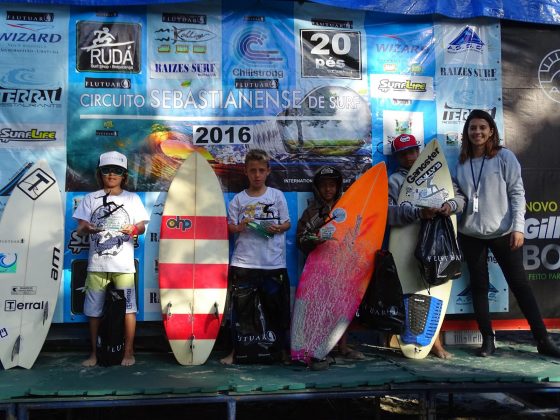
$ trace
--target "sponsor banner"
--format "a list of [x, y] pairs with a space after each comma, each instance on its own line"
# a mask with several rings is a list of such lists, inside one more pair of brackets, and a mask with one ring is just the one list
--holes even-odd
[[17, 4], [4, 4], [0, 5], [0, 51], [3, 57], [14, 56], [31, 59], [39, 58], [42, 63], [54, 64], [58, 62], [65, 65], [67, 56], [68, 22], [68, 9], [64, 7]]
[[550, 47], [543, 57], [539, 65], [538, 72], [538, 78], [539, 86], [546, 96], [548, 100], [558, 103], [560, 103], [560, 83], [557, 76], [557, 70], [560, 64], [560, 49], [553, 48]]
[[16, 123], [64, 123], [66, 116], [66, 104], [67, 100], [65, 66], [61, 65], [52, 66], [38, 62], [32, 61], [24, 66], [15, 64], [21, 60], [16, 58], [13, 65], [0, 64], [0, 123], [10, 125]]
[[409, 134], [414, 135], [417, 141], [420, 145], [424, 145], [427, 140], [424, 135], [424, 125], [425, 117], [423, 112], [411, 111], [400, 111], [384, 110], [382, 116], [383, 114], [383, 154], [389, 156], [392, 154], [392, 143], [395, 138], [402, 134]]
[[207, 1], [202, 4], [191, 3], [186, 5], [148, 7], [147, 48], [149, 78], [147, 82], [148, 90], [147, 105], [152, 112], [162, 112], [168, 115], [212, 115], [216, 112], [220, 113], [222, 101], [222, 26], [221, 8], [219, 1]]
[[143, 286], [144, 291], [143, 296], [144, 320], [161, 320], [161, 308], [159, 298], [158, 268], [159, 242], [161, 222], [165, 200], [167, 196], [167, 192], [155, 193], [147, 193], [145, 195], [145, 206], [151, 216], [144, 235], [144, 246], [143, 263], [144, 267]]
[[69, 142], [69, 150], [73, 152], [73, 146], [88, 141], [80, 138], [80, 128], [81, 120], [87, 114], [140, 114], [148, 101], [145, 91], [145, 56], [144, 33], [146, 29], [144, 9], [115, 9], [111, 11], [95, 11], [75, 8], [70, 17], [70, 40], [68, 60], [73, 71], [69, 71], [68, 78], [71, 88], [69, 98], [69, 105], [73, 112], [68, 114], [68, 124], [72, 131], [73, 141]]
[[74, 142], [67, 147], [75, 152], [68, 154], [68, 167], [70, 171], [67, 181], [67, 191], [93, 191], [97, 186], [94, 175], [99, 155], [104, 151], [114, 149], [124, 153], [128, 158], [129, 189], [138, 191], [155, 192], [166, 192], [175, 173], [184, 160], [193, 152], [199, 152], [209, 161], [222, 183], [225, 191], [240, 192], [246, 185], [246, 178], [243, 171], [245, 155], [250, 148], [261, 148], [271, 156], [272, 173], [267, 185], [286, 191], [311, 191], [310, 178], [319, 167], [327, 163], [339, 168], [349, 181], [371, 165], [371, 151], [368, 132], [354, 120], [358, 117], [367, 126], [371, 118], [368, 104], [351, 90], [337, 87], [330, 87], [324, 90], [320, 89], [313, 92], [314, 96], [310, 101], [324, 101], [335, 95], [340, 104], [333, 102], [334, 110], [328, 118], [307, 117], [298, 127], [297, 118], [285, 120], [277, 117], [266, 119], [246, 117], [241, 120], [225, 120], [215, 119], [199, 122], [130, 117], [114, 119], [94, 118], [83, 119], [75, 131], [73, 140], [81, 140], [80, 144]]
[[298, 58], [296, 69], [301, 87], [307, 90], [324, 83], [326, 78], [329, 82], [338, 81], [357, 90], [361, 90], [356, 86], [368, 86], [365, 78], [366, 64], [365, 60], [366, 54], [364, 23], [364, 12], [349, 10], [343, 14], [337, 9], [310, 3], [295, 3], [294, 7], [296, 46]]
[[221, 80], [221, 26], [218, 2], [205, 2], [204, 6], [196, 4], [163, 8], [159, 6], [156, 8], [152, 7], [148, 9], [148, 26], [147, 30], [148, 42], [148, 61], [150, 78], [163, 79], [176, 79], [181, 81], [175, 87], [191, 87], [195, 80], [202, 79], [200, 84], [208, 86], [209, 79]]
[[[556, 189], [545, 184], [560, 179], [560, 174], [558, 170], [552, 171], [550, 169], [540, 173], [530, 172], [524, 176], [526, 188], [533, 188], [528, 195], [526, 219], [525, 224], [525, 242], [523, 248], [523, 262], [531, 285], [537, 298], [542, 313], [545, 318], [560, 318], [560, 310], [556, 301], [550, 298], [560, 291], [560, 204], [560, 195]], [[511, 318], [524, 318], [517, 304], [510, 309]]]
[[149, 321], [158, 321], [162, 319], [162, 310], [160, 302], [160, 298], [159, 287], [153, 288], [148, 288], [144, 287], [143, 303], [144, 307], [144, 320]]
[[340, 10], [308, 3], [293, 3], [293, 31], [294, 43], [291, 47], [295, 58], [293, 70], [295, 74], [295, 87], [292, 92], [292, 103], [283, 110], [282, 117], [277, 122], [282, 146], [286, 153], [298, 161], [306, 161], [306, 168], [300, 167], [299, 173], [294, 173], [290, 166], [286, 165], [287, 175], [280, 185], [293, 191], [310, 191], [310, 177], [322, 162], [338, 167], [343, 173], [352, 176], [371, 164], [371, 112], [369, 108], [365, 57], [366, 51], [363, 12], [351, 12], [340, 14]]
[[77, 40], [76, 59], [76, 71], [81, 72], [114, 73], [139, 73], [141, 69], [141, 27], [138, 23], [87, 21], [78, 21], [76, 29]]
[[[502, 30], [503, 87], [507, 146], [515, 153], [521, 164], [524, 184], [526, 192], [525, 241], [523, 249], [523, 262], [532, 288], [544, 318], [560, 318], [560, 306], [555, 298], [560, 292], [560, 193], [558, 186], [560, 179], [560, 169], [558, 164], [560, 125], [557, 114], [560, 107], [557, 95], [560, 84], [557, 78], [560, 56], [556, 40], [557, 28], [533, 28], [529, 26], [508, 25], [504, 24]], [[513, 298], [507, 319], [523, 319], [522, 313]]]
[[503, 113], [502, 109], [500, 28], [499, 21], [475, 20], [470, 22], [446, 21], [437, 21], [434, 26], [436, 45], [436, 62], [435, 83], [438, 87], [437, 92], [437, 111], [438, 139], [443, 149], [451, 171], [454, 173], [461, 141], [461, 134], [465, 120], [472, 109], [482, 109], [487, 111], [494, 117], [503, 142]]
[[11, 126], [15, 123], [24, 123], [35, 124], [44, 122], [66, 124], [67, 96], [68, 15], [68, 9], [63, 7], [30, 6], [19, 4], [1, 4], [0, 9], [0, 71], [0, 124]]
[[426, 100], [433, 101], [435, 97], [433, 86], [433, 77], [401, 75], [371, 74], [370, 78], [371, 96], [375, 98], [383, 98], [401, 100]]
[[379, 21], [379, 16], [373, 15], [367, 15], [369, 19], [367, 20], [368, 70], [370, 74], [418, 75], [433, 76], [435, 71], [434, 40], [434, 28], [432, 22], [418, 23], [387, 23]]
[[[488, 259], [488, 265], [490, 277], [489, 291], [488, 296], [490, 312], [497, 313], [507, 313], [509, 310], [509, 305], [510, 301], [508, 291], [508, 286], [503, 274], [498, 265], [494, 256], [490, 251]], [[469, 273], [465, 262], [462, 266], [462, 275], [460, 278], [453, 280], [451, 293], [446, 314], [473, 314], [472, 298]]]
[[[223, 72], [222, 77], [224, 101], [220, 101], [222, 106], [226, 106], [229, 115], [278, 115], [283, 109], [292, 108], [298, 101], [298, 96], [293, 90], [295, 82], [293, 11], [291, 3], [277, 2], [270, 2], [264, 7], [251, 2], [240, 2], [234, 4], [223, 5], [222, 14], [222, 42]], [[230, 97], [236, 103], [234, 107], [226, 105]]]
[[390, 174], [398, 167], [396, 160], [391, 157], [391, 143], [400, 134], [413, 134], [422, 146], [436, 136], [434, 89], [433, 77], [435, 72], [433, 23], [380, 24], [375, 15], [366, 15], [370, 101], [372, 117], [373, 164], [383, 161], [387, 164]]
[[65, 125], [33, 124], [14, 124], [10, 126], [0, 123], [0, 149], [9, 148], [33, 148], [62, 147], [65, 143]]

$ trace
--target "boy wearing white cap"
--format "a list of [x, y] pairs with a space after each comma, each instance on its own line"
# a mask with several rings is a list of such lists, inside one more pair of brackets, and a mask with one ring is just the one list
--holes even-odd
[[137, 310], [134, 277], [135, 270], [134, 261], [134, 236], [143, 234], [149, 217], [138, 195], [124, 189], [128, 179], [126, 156], [116, 151], [111, 151], [100, 155], [96, 178], [102, 189], [86, 195], [72, 215], [78, 222], [77, 234], [82, 235], [89, 235], [90, 245], [88, 260], [84, 313], [89, 319], [91, 346], [90, 356], [82, 364], [89, 367], [97, 365], [96, 343], [105, 296], [105, 290], [110, 281], [114, 282], [116, 288], [123, 290], [126, 300], [125, 331], [125, 347], [122, 365], [129, 366], [135, 363], [133, 348]]

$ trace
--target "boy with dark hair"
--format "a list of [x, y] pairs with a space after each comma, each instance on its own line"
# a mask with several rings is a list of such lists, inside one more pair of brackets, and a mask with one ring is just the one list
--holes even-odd
[[[249, 187], [234, 196], [228, 207], [228, 231], [236, 236], [234, 250], [231, 261], [229, 274], [230, 290], [234, 288], [256, 288], [266, 301], [272, 302], [269, 306], [272, 310], [270, 317], [271, 328], [279, 332], [277, 339], [279, 347], [284, 351], [287, 347], [287, 335], [290, 319], [289, 296], [289, 283], [286, 266], [285, 232], [291, 228], [286, 199], [280, 190], [266, 186], [266, 180], [271, 171], [268, 154], [261, 149], [252, 149], [247, 154], [245, 160], [245, 173], [249, 182]], [[235, 349], [231, 353], [221, 360], [221, 364], [232, 364], [235, 360]], [[239, 318], [238, 309], [232, 301], [233, 323]], [[232, 325], [232, 336], [236, 326]]]
[[135, 270], [134, 261], [134, 236], [143, 234], [149, 217], [138, 195], [124, 189], [128, 178], [126, 156], [116, 151], [100, 154], [96, 177], [102, 189], [85, 195], [72, 216], [78, 221], [77, 233], [82, 236], [89, 235], [90, 241], [84, 307], [84, 313], [89, 319], [91, 346], [90, 356], [81, 365], [88, 367], [97, 365], [96, 343], [105, 299], [105, 292], [109, 282], [113, 281], [117, 289], [124, 290], [126, 299], [126, 311], [124, 328], [125, 334], [124, 356], [121, 365], [130, 366], [135, 363], [133, 344], [135, 332], [137, 307], [134, 277]]
[[[406, 134], [402, 134], [395, 138], [392, 144], [392, 149], [393, 155], [397, 160], [399, 167], [389, 178], [389, 197], [388, 220], [389, 226], [401, 226], [418, 222], [422, 219], [432, 219], [438, 214], [448, 216], [461, 210], [464, 202], [458, 198], [449, 200], [444, 203], [441, 208], [433, 208], [410, 206], [400, 206], [397, 204], [399, 195], [407, 174], [420, 154], [420, 149], [419, 144], [413, 135]], [[430, 352], [441, 359], [450, 359], [453, 355], [445, 350], [438, 335]], [[416, 240], [416, 238], [411, 238], [411, 240]]]
[[[343, 189], [343, 178], [341, 173], [335, 168], [331, 166], [323, 166], [318, 170], [314, 176], [312, 186], [314, 195], [314, 199], [304, 211], [301, 217], [298, 221], [296, 237], [296, 243], [298, 247], [306, 256], [317, 246], [329, 238], [328, 232], [324, 232], [322, 228], [328, 221], [329, 215], [335, 204], [342, 195]], [[350, 348], [347, 343], [347, 334], [345, 333], [340, 339], [338, 345], [338, 351], [344, 357], [350, 359], [359, 360], [364, 359], [363, 353]], [[329, 361], [327, 356], [326, 360], [318, 361], [313, 361], [310, 366], [312, 370], [322, 370], [328, 368]]]

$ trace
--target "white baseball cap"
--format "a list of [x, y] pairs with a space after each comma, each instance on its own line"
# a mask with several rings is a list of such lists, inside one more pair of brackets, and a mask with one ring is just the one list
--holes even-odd
[[123, 168], [127, 171], [127, 160], [126, 156], [118, 152], [114, 151], [110, 151], [100, 155], [98, 167], [107, 166], [118, 166]]

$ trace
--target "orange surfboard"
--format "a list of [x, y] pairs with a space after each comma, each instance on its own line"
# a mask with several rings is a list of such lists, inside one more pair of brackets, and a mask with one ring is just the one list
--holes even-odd
[[200, 365], [206, 361], [212, 349], [219, 330], [226, 298], [229, 249], [225, 203], [219, 181], [210, 165], [203, 156], [196, 152], [188, 157], [177, 172], [170, 186], [163, 211], [159, 249], [159, 282], [163, 321], [169, 343], [178, 362], [184, 365]]
[[332, 231], [332, 238], [324, 242], [312, 251], [308, 257], [297, 288], [291, 327], [291, 355], [293, 360], [300, 360], [309, 363], [311, 358], [322, 359], [332, 350], [351, 322], [369, 283], [373, 270], [374, 254], [381, 246], [386, 225], [388, 202], [388, 182], [385, 164], [380, 163], [371, 168], [352, 184], [337, 203], [330, 215], [331, 221], [322, 228]]

